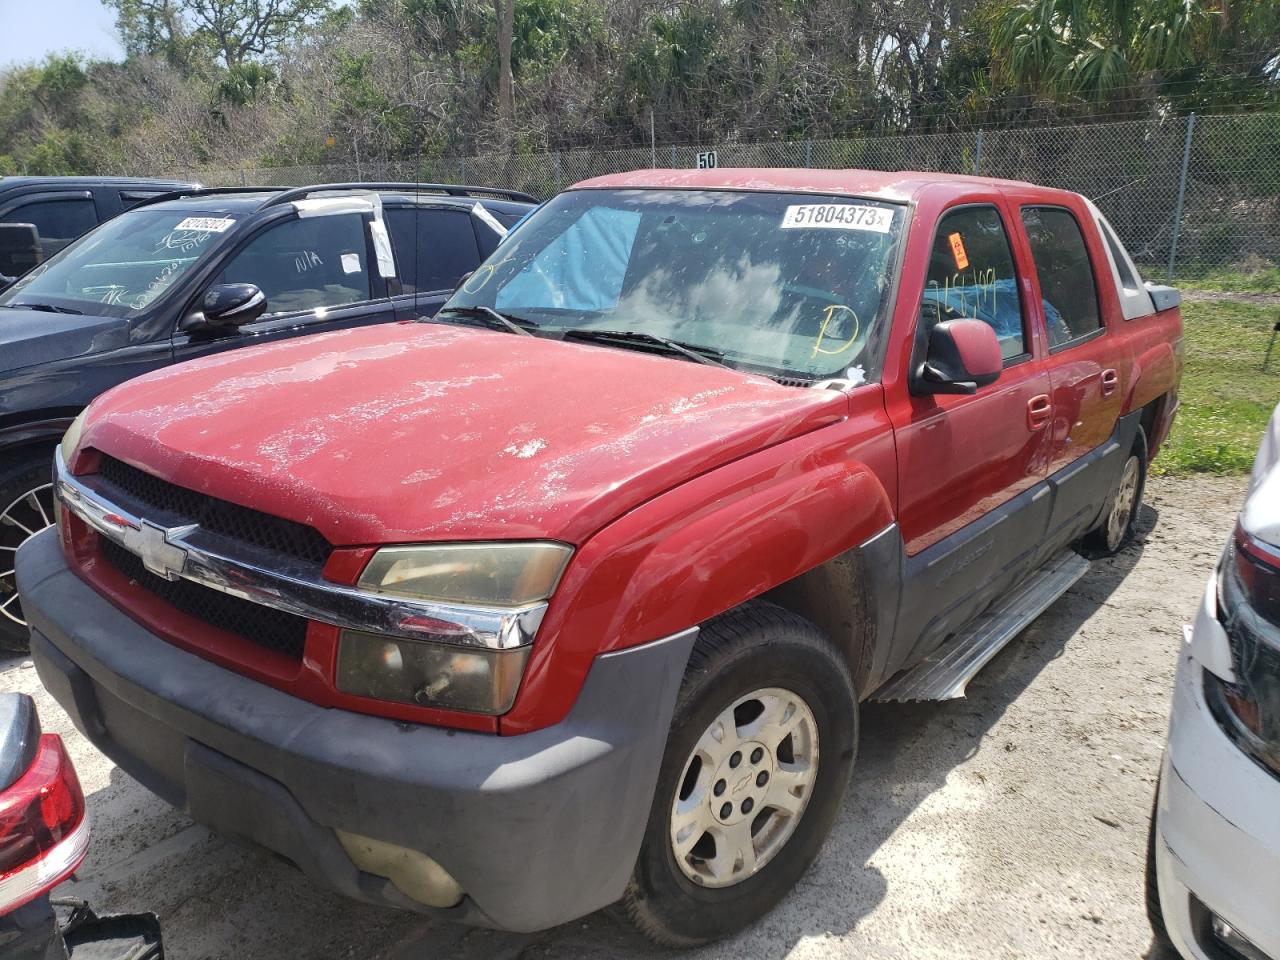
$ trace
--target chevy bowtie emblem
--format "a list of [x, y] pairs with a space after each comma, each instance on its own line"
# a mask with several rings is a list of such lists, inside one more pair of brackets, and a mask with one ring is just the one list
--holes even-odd
[[187, 557], [187, 550], [179, 541], [197, 528], [196, 524], [167, 528], [156, 525], [144, 519], [137, 529], [126, 529], [124, 536], [124, 546], [139, 557], [147, 570], [170, 581], [176, 581], [184, 569]]

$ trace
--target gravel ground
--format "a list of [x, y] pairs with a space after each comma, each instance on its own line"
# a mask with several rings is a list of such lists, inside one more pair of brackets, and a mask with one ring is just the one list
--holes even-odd
[[[1164, 736], [1177, 647], [1243, 497], [1243, 479], [1151, 480], [1137, 543], [1094, 569], [975, 678], [965, 699], [943, 704], [865, 706], [861, 750], [848, 800], [819, 861], [780, 907], [739, 938], [687, 956], [702, 958], [934, 958], [978, 957], [1155, 958], [1141, 897], [1147, 823]], [[162, 917], [168, 954], [173, 960], [315, 958], [422, 960], [441, 958], [631, 958], [664, 956], [607, 913], [527, 938], [468, 929], [347, 902], [312, 885], [288, 866], [209, 834], [149, 794], [89, 745], [41, 688], [28, 660], [0, 661], [0, 689], [35, 693], [46, 728], [67, 738], [94, 816], [94, 841], [79, 876], [58, 892], [88, 898], [102, 911], [154, 910]]]

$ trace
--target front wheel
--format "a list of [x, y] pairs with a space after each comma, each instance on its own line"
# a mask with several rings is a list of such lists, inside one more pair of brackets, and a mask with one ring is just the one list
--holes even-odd
[[630, 921], [650, 939], [667, 946], [689, 947], [734, 933], [758, 919], [786, 895], [816, 856], [832, 826], [847, 787], [857, 744], [857, 702], [846, 662], [813, 624], [770, 603], [754, 602], [705, 624], [694, 647], [678, 700], [641, 851], [622, 905]]
[[22, 453], [0, 468], [0, 651], [25, 652], [28, 648], [29, 636], [16, 586], [15, 562], [17, 549], [26, 539], [53, 524], [52, 450], [40, 449]]

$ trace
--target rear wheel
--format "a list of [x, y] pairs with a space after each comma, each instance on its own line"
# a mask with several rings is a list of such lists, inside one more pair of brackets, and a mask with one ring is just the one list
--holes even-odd
[[641, 851], [622, 905], [629, 919], [648, 937], [667, 946], [692, 946], [731, 934], [757, 920], [781, 900], [813, 861], [831, 828], [847, 786], [857, 743], [857, 703], [846, 662], [813, 624], [769, 603], [754, 602], [706, 624], [696, 642], [680, 694]]
[[1123, 549], [1132, 537], [1145, 488], [1147, 444], [1143, 430], [1139, 428], [1134, 443], [1123, 467], [1118, 485], [1111, 497], [1099, 526], [1085, 537], [1085, 546], [1094, 556], [1111, 556]]
[[28, 538], [52, 525], [54, 521], [51, 463], [53, 451], [44, 449], [23, 452], [9, 464], [0, 469], [0, 649], [15, 652], [24, 652], [28, 649], [29, 637], [16, 587], [15, 560], [17, 548]]

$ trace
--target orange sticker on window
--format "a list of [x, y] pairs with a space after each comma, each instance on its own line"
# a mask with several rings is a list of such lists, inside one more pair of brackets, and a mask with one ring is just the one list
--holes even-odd
[[957, 270], [962, 271], [966, 270], [969, 266], [969, 260], [963, 244], [962, 238], [960, 232], [954, 232], [948, 235], [948, 240]]

